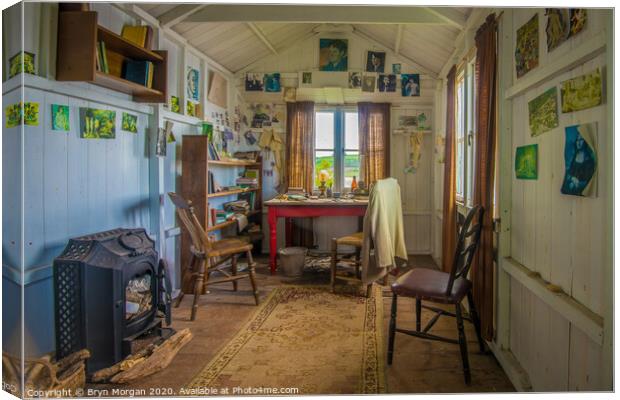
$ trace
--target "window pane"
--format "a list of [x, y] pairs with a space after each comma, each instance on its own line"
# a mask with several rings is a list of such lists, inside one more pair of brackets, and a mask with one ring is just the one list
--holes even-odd
[[315, 165], [314, 169], [315, 181], [314, 183], [316, 188], [320, 185], [320, 181], [319, 177], [322, 171], [326, 171], [327, 177], [326, 182], [327, 186], [333, 185], [334, 181], [334, 151], [315, 151]]
[[331, 112], [317, 112], [315, 118], [316, 126], [315, 149], [334, 149], [334, 114]]
[[344, 168], [344, 188], [350, 189], [353, 177], [355, 176], [357, 181], [359, 182], [360, 174], [359, 176], [360, 166], [360, 160], [359, 151], [345, 151]]
[[345, 115], [345, 139], [344, 148], [352, 150], [359, 150], [358, 122], [358, 113], [348, 112]]
[[462, 75], [457, 79], [456, 98], [456, 103], [455, 107], [456, 113], [455, 117], [456, 129], [456, 194], [458, 199], [462, 200], [464, 197], [465, 159], [465, 114], [464, 89], [465, 89], [463, 76]]

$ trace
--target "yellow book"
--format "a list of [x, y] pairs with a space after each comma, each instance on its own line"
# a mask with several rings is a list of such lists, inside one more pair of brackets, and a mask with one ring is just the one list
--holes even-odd
[[147, 33], [147, 26], [136, 26], [124, 25], [122, 31], [121, 36], [131, 42], [139, 46], [144, 47]]
[[154, 66], [152, 62], [148, 62], [148, 84], [147, 86], [148, 88], [152, 88], [152, 82], [153, 78]]

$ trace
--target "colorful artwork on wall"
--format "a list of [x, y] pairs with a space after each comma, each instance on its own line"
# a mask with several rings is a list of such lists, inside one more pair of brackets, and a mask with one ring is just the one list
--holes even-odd
[[597, 123], [589, 123], [571, 126], [565, 128], [565, 149], [564, 153], [565, 163], [565, 174], [561, 189], [561, 193], [569, 195], [584, 196], [588, 196], [595, 193], [595, 176], [597, 169], [596, 138], [597, 132]]
[[103, 110], [88, 108], [80, 108], [80, 137], [87, 139], [111, 139], [115, 138], [116, 120], [116, 112], [109, 110]]
[[415, 115], [399, 115], [398, 118], [398, 128], [401, 129], [406, 129], [404, 130], [416, 128], [418, 127], [418, 117]]
[[320, 71], [347, 71], [348, 67], [348, 40], [344, 39], [319, 39], [319, 67]]
[[23, 114], [24, 124], [32, 126], [39, 126], [39, 103], [33, 102], [24, 102]]
[[32, 53], [23, 51], [16, 54], [9, 60], [9, 72], [8, 77], [11, 78], [19, 73], [23, 72], [31, 74], [35, 74], [35, 55]]
[[600, 105], [602, 102], [602, 80], [600, 71], [598, 68], [593, 73], [584, 75], [562, 82], [561, 85], [562, 112], [564, 113], [582, 110]]
[[537, 165], [538, 147], [537, 143], [530, 145], [522, 146], [516, 148], [515, 161], [515, 168], [516, 178], [519, 179], [536, 180], [538, 177]]
[[569, 37], [571, 37], [582, 31], [585, 28], [587, 20], [587, 10], [579, 8], [580, 9], [569, 9], [570, 19]]
[[402, 74], [401, 77], [402, 81], [402, 85], [401, 92], [403, 97], [420, 96], [420, 79], [419, 74]]
[[280, 73], [271, 73], [269, 74], [264, 74], [264, 88], [265, 92], [281, 92]]
[[538, 14], [534, 14], [534, 16], [524, 25], [517, 30], [517, 34], [515, 54], [515, 61], [517, 78], [521, 77], [534, 68], [538, 66], [539, 60], [539, 43]]
[[550, 52], [568, 39], [570, 30], [569, 10], [564, 8], [547, 8], [545, 14], [547, 17], [546, 33], [547, 37], [547, 51]]
[[6, 123], [5, 121], [6, 128], [12, 128], [18, 126], [22, 123], [22, 106], [21, 102], [14, 104], [8, 105], [5, 109], [5, 117]]
[[122, 130], [133, 133], [137, 133], [138, 122], [138, 118], [137, 115], [135, 115], [123, 112], [122, 115]]
[[312, 84], [312, 72], [303, 72], [302, 75], [302, 83], [308, 85]]
[[369, 72], [384, 73], [386, 54], [385, 52], [372, 51], [368, 51], [367, 54], [366, 71]]
[[396, 75], [392, 74], [385, 75], [381, 74], [383, 75], [379, 75], [378, 86], [379, 92], [395, 92], [396, 90]]
[[425, 112], [422, 112], [417, 115], [418, 123], [418, 129], [421, 130], [431, 130], [432, 128], [430, 121], [429, 121]]
[[375, 91], [376, 81], [376, 76], [372, 75], [365, 75], [363, 76], [362, 85], [362, 91], [365, 92], [371, 92], [371, 93]]
[[362, 87], [362, 74], [359, 72], [349, 72], [348, 87], [351, 89], [357, 89]]
[[195, 104], [191, 101], [187, 100], [189, 101], [186, 101], [186, 114], [189, 116], [195, 117], [196, 115]]
[[401, 74], [401, 64], [399, 63], [397, 64], [392, 64], [392, 73], [395, 74]]
[[69, 106], [64, 105], [51, 104], [52, 116], [52, 130], [63, 131], [70, 131], [70, 115]]
[[179, 113], [181, 112], [180, 107], [180, 102], [179, 97], [175, 96], [171, 96], [170, 104], [170, 108], [172, 112]]
[[557, 106], [557, 88], [554, 86], [532, 100], [528, 103], [530, 136], [537, 136], [554, 128], [556, 128], [559, 124]]
[[263, 91], [263, 78], [262, 74], [258, 73], [248, 73], [246, 74], [245, 85], [245, 90], [248, 91]]
[[200, 85], [200, 78], [199, 71], [188, 66], [187, 71], [186, 83], [187, 85], [187, 98], [196, 101], [200, 101], [200, 95], [199, 91]]

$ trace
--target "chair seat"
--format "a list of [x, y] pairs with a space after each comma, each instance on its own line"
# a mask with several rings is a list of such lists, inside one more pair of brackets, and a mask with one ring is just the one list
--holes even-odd
[[349, 245], [357, 247], [362, 247], [363, 237], [363, 232], [358, 232], [353, 234], [341, 237], [336, 239], [337, 243], [340, 245]]
[[452, 292], [449, 296], [446, 292], [450, 274], [441, 271], [423, 268], [415, 268], [401, 276], [392, 285], [392, 290], [395, 294], [408, 297], [419, 297], [423, 299], [445, 303], [456, 303], [461, 301], [471, 288], [471, 282], [464, 278], [459, 278], [454, 281]]
[[211, 248], [208, 252], [208, 257], [214, 257], [223, 256], [240, 253], [252, 250], [253, 246], [252, 244], [247, 242], [236, 238], [225, 238], [211, 244]]

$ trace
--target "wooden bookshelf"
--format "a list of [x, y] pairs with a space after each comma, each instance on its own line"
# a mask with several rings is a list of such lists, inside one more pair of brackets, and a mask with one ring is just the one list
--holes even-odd
[[[206, 231], [209, 232], [220, 230], [227, 227], [237, 223], [237, 219], [232, 219], [212, 226], [207, 228]], [[249, 217], [257, 214], [261, 212], [260, 210], [255, 210], [245, 213], [245, 215]]]
[[209, 165], [214, 165], [235, 166], [257, 166], [261, 163], [255, 161], [235, 160], [208, 160]]
[[[56, 80], [61, 81], [83, 81], [131, 95], [136, 102], [163, 103], [167, 102], [167, 51], [161, 50], [150, 50], [132, 43], [121, 36], [97, 24], [97, 11], [61, 11], [58, 17], [57, 61], [56, 72]], [[127, 80], [122, 77], [123, 64], [125, 60], [149, 61], [153, 63], [153, 79], [151, 88]], [[109, 67], [109, 73], [102, 72], [97, 70], [97, 48], [100, 41], [104, 41]]]

